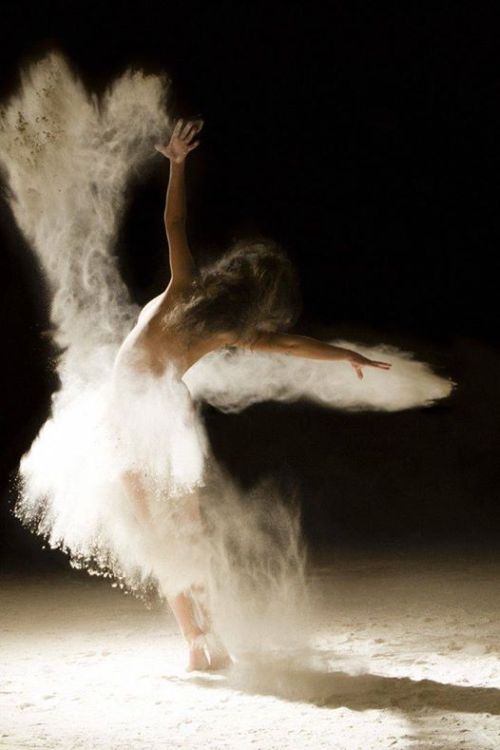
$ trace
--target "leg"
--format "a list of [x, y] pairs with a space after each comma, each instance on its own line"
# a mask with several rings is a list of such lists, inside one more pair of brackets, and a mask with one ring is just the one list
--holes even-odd
[[179, 627], [183, 635], [189, 646], [189, 658], [188, 671], [197, 670], [205, 670], [209, 668], [210, 664], [203, 638], [205, 632], [197, 621], [193, 599], [188, 592], [183, 592], [173, 597], [168, 597], [168, 602], [173, 612]]
[[199, 622], [200, 626], [205, 633], [211, 631], [212, 621], [208, 606], [206, 599], [206, 588], [201, 584], [193, 584], [190, 588], [191, 597], [193, 602], [198, 623]]
[[194, 585], [188, 590], [173, 597], [168, 597], [168, 602], [173, 612], [179, 627], [189, 647], [189, 658], [188, 671], [197, 670], [215, 670], [227, 668], [232, 662], [231, 656], [218, 638], [211, 629], [211, 618], [207, 607], [200, 600], [200, 595], [205, 593], [204, 587], [200, 585]]
[[[190, 653], [188, 670], [207, 669], [211, 667], [211, 661], [207, 652], [207, 646], [203, 638], [209, 629], [210, 620], [207, 609], [199, 602], [194, 600], [190, 589], [175, 596], [167, 598], [182, 634], [189, 645]], [[131, 499], [133, 511], [137, 521], [141, 525], [151, 522], [147, 499], [147, 490], [141, 478], [136, 472], [126, 470], [121, 477], [127, 493]], [[179, 522], [201, 523], [201, 518], [197, 496], [188, 497]], [[192, 587], [199, 592], [203, 591], [203, 587]]]
[[195, 606], [195, 610], [198, 616], [197, 619], [205, 635], [206, 645], [208, 650], [209, 668], [213, 670], [228, 668], [232, 662], [232, 658], [222, 642], [213, 629], [211, 616], [207, 601], [207, 593], [205, 587], [200, 584], [192, 585], [190, 589]]
[[127, 493], [132, 502], [133, 511], [137, 521], [141, 524], [150, 520], [150, 515], [147, 500], [147, 491], [139, 475], [135, 472], [129, 470], [124, 472], [121, 477]]
[[179, 627], [183, 635], [188, 642], [192, 641], [195, 637], [205, 632], [197, 622], [194, 604], [189, 592], [183, 592], [173, 597], [167, 597], [169, 605], [173, 612]]
[[[202, 583], [191, 584], [189, 591], [193, 616], [204, 636], [205, 648], [205, 654], [209, 662], [208, 669], [225, 669], [233, 662], [230, 655], [221, 641], [213, 630], [207, 590]], [[195, 523], [199, 528], [203, 529], [203, 520], [200, 509], [199, 498], [197, 494], [186, 497], [185, 518], [188, 523]]]
[[[188, 669], [208, 669], [208, 659], [202, 647], [201, 637], [206, 634], [205, 616], [194, 596], [193, 586], [174, 596], [167, 596], [168, 603], [173, 612], [180, 630], [190, 648], [190, 657]], [[176, 512], [176, 524], [186, 529], [186, 539], [184, 543], [188, 546], [196, 543], [196, 536], [202, 528], [202, 519], [200, 514], [198, 498], [196, 494], [185, 496], [181, 505]], [[189, 532], [193, 525], [199, 530], [193, 534]]]

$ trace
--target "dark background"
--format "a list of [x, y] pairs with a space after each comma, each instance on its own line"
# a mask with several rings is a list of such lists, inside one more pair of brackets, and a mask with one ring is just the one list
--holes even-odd
[[[19, 67], [55, 47], [65, 53], [89, 87], [99, 92], [130, 64], [152, 72], [167, 71], [173, 82], [171, 104], [173, 116], [203, 115], [202, 142], [188, 162], [189, 235], [196, 258], [220, 252], [233, 237], [254, 232], [271, 236], [287, 250], [301, 275], [304, 309], [296, 331], [325, 338], [339, 336], [362, 342], [384, 342], [407, 348], [458, 382], [457, 392], [443, 404], [392, 414], [345, 414], [306, 404], [258, 404], [239, 415], [223, 415], [208, 407], [203, 411], [216, 453], [245, 484], [270, 470], [287, 489], [301, 491], [305, 531], [312, 546], [401, 542], [407, 544], [469, 539], [485, 545], [500, 538], [498, 263], [499, 230], [498, 207], [500, 65], [497, 24], [487, 5], [467, 3], [238, 3], [234, 2], [105, 4], [66, 2], [4, 3], [0, 50], [0, 95], [4, 100], [17, 87]], [[58, 385], [50, 366], [50, 347], [41, 334], [48, 323], [46, 300], [35, 263], [3, 201], [0, 211], [1, 315], [3, 362], [1, 541], [4, 564], [33, 567], [67, 564], [61, 554], [47, 551], [11, 516], [9, 485], [18, 462], [48, 413], [51, 392]], [[136, 300], [144, 303], [168, 281], [162, 218], [168, 167], [158, 156], [157, 166], [133, 190], [117, 244], [123, 272]]]

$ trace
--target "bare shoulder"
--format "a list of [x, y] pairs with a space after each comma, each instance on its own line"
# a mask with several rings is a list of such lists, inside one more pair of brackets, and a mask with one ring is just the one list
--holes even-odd
[[152, 299], [143, 307], [138, 317], [145, 322], [152, 323], [159, 320], [179, 302], [191, 285], [183, 284], [174, 284], [171, 282], [163, 292]]
[[161, 303], [164, 292], [148, 301], [140, 310], [138, 318], [138, 322], [145, 322], [148, 318], [152, 317], [157, 309]]

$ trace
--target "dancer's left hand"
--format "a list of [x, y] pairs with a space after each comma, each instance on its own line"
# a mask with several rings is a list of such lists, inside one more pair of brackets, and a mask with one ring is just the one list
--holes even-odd
[[361, 368], [364, 366], [370, 366], [388, 370], [392, 366], [391, 363], [380, 361], [371, 360], [356, 352], [349, 352], [347, 359], [353, 367], [359, 379], [363, 379], [363, 374]]

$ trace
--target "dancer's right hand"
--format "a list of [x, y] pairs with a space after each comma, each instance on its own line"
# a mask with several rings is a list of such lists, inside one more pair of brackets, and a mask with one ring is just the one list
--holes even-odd
[[193, 120], [185, 120], [181, 118], [178, 119], [171, 135], [169, 143], [165, 145], [157, 144], [154, 148], [173, 162], [179, 163], [184, 161], [190, 151], [197, 147], [200, 142], [199, 140], [193, 141], [194, 136], [200, 131], [204, 123], [203, 119]]

